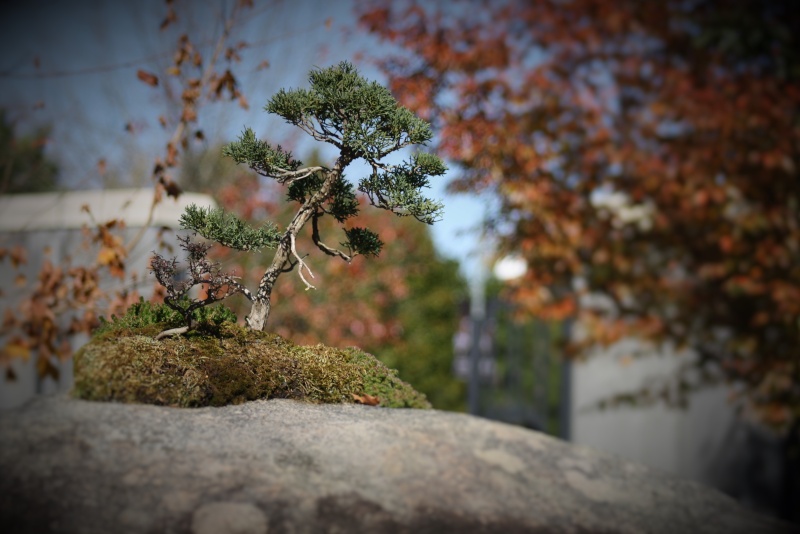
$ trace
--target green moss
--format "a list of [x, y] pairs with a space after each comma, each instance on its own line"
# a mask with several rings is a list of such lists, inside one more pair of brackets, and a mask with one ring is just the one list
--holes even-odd
[[298, 346], [276, 335], [248, 330], [229, 321], [184, 335], [155, 341], [154, 337], [161, 329], [158, 324], [135, 327], [128, 325], [103, 332], [95, 337], [74, 356], [75, 377], [74, 396], [80, 399], [190, 407], [236, 404], [255, 399], [288, 398], [320, 403], [353, 403], [355, 396], [369, 395], [378, 398], [382, 407], [430, 408], [430, 404], [423, 395], [398, 378], [396, 371], [389, 369], [372, 356], [355, 348], [337, 349], [322, 345]]

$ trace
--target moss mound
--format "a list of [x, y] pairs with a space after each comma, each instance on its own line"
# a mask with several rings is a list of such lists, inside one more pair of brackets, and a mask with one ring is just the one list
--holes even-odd
[[88, 400], [142, 403], [183, 407], [219, 406], [259, 399], [278, 398], [298, 399], [318, 403], [350, 403], [377, 398], [381, 407], [431, 408], [425, 396], [398, 378], [396, 371], [388, 368], [374, 357], [355, 348], [337, 349], [322, 345], [298, 346], [274, 334], [252, 331], [230, 322], [225, 322], [213, 328], [156, 341], [153, 337], [164, 328], [164, 324], [108, 329], [97, 335], [74, 356], [75, 384], [72, 396]]

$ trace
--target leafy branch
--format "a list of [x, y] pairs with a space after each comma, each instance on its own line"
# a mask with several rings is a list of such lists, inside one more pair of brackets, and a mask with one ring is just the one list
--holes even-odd
[[252, 228], [232, 214], [228, 213], [221, 209], [202, 208], [191, 203], [185, 210], [180, 219], [181, 228], [192, 230], [209, 240], [215, 241], [227, 247], [242, 251], [259, 252], [263, 247], [274, 248], [280, 240], [280, 235], [275, 225], [268, 223], [257, 229]]

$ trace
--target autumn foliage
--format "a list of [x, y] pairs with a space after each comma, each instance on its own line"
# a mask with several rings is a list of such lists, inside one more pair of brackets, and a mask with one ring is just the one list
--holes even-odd
[[578, 354], [598, 343], [609, 344], [629, 335], [694, 349], [697, 363], [681, 372], [676, 383], [641, 395], [682, 403], [688, 390], [713, 381], [742, 385], [740, 399], [763, 422], [783, 430], [800, 419], [800, 128], [799, 21], [789, 2], [728, 1], [666, 2], [574, 0], [525, 2], [362, 2], [360, 22], [370, 31], [401, 48], [392, 57], [379, 59], [402, 103], [432, 122], [439, 134], [437, 150], [461, 167], [454, 190], [495, 193], [503, 208], [487, 225], [501, 238], [503, 252], [521, 253], [530, 267], [512, 295], [528, 312], [547, 319], [578, 315], [586, 333], [573, 348]]
[[[0, 333], [0, 363], [8, 379], [15, 379], [10, 362], [17, 358], [36, 358], [36, 367], [40, 376], [58, 378], [57, 362], [72, 357], [72, 339], [76, 333], [88, 333], [98, 325], [98, 316], [120, 315], [140, 298], [136, 288], [144, 273], [134, 273], [128, 267], [128, 257], [142, 239], [150, 224], [155, 207], [167, 196], [178, 197], [182, 191], [174, 178], [182, 155], [192, 141], [205, 138], [198, 126], [200, 109], [209, 103], [228, 101], [247, 109], [248, 104], [232, 71], [240, 60], [239, 52], [245, 45], [240, 41], [234, 42], [234, 27], [252, 7], [249, 0], [240, 0], [229, 5], [220, 18], [220, 31], [210, 47], [199, 48], [186, 29], [189, 25], [171, 2], [166, 2], [166, 15], [159, 30], [173, 32], [177, 38], [171, 61], [161, 73], [149, 64], [130, 72], [132, 77], [151, 87], [164, 90], [166, 95], [179, 95], [169, 113], [152, 118], [160, 125], [165, 140], [162, 152], [153, 157], [151, 175], [154, 191], [147, 224], [139, 231], [125, 238], [123, 220], [95, 220], [87, 205], [83, 246], [59, 265], [51, 261], [46, 251], [27, 251], [19, 246], [0, 244], [0, 262], [7, 262], [15, 273], [16, 292], [21, 294], [18, 309], [5, 308]], [[2, 158], [3, 174], [14, 178], [2, 192], [43, 191], [54, 185], [53, 172], [42, 159], [41, 146], [16, 141], [17, 156], [28, 154], [26, 158]], [[28, 252], [45, 253], [39, 272], [25, 275], [36, 267], [28, 264]], [[3, 114], [3, 151], [5, 155], [11, 142]], [[106, 158], [100, 158], [96, 164], [101, 175], [107, 168]], [[124, 130], [132, 135], [138, 134], [136, 124], [128, 122]], [[31, 169], [20, 168], [20, 161], [30, 163]], [[34, 178], [36, 187], [24, 189]], [[155, 298], [164, 296], [157, 292]]]

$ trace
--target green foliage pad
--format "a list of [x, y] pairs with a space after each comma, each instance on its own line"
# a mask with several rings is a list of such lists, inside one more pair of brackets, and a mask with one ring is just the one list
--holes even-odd
[[219, 208], [211, 209], [189, 204], [180, 218], [181, 228], [195, 231], [207, 239], [216, 241], [224, 246], [238, 250], [258, 252], [264, 247], [274, 248], [280, 239], [280, 235], [275, 225], [268, 222], [258, 229], [252, 228], [235, 216]]
[[[334, 67], [314, 70], [309, 75], [310, 88], [281, 90], [270, 99], [264, 110], [279, 116], [317, 140], [334, 145], [340, 152], [340, 161], [345, 168], [352, 160], [362, 159], [373, 168], [371, 174], [358, 182], [358, 189], [368, 197], [374, 206], [391, 211], [400, 216], [412, 216], [429, 225], [440, 218], [443, 208], [441, 203], [425, 197], [420, 190], [429, 187], [429, 177], [444, 175], [447, 166], [436, 155], [422, 152], [413, 154], [409, 160], [397, 165], [390, 165], [380, 162], [384, 157], [406, 146], [424, 145], [432, 139], [433, 134], [429, 124], [398, 103], [388, 89], [359, 75], [356, 68], [347, 61]], [[237, 141], [225, 147], [224, 154], [233, 158], [237, 163], [245, 163], [261, 175], [274, 178], [283, 183], [296, 175], [302, 164], [279, 146], [273, 148], [269, 143], [257, 139], [253, 131], [247, 127]], [[331, 192], [329, 213], [341, 223], [357, 213], [353, 188], [342, 179]], [[329, 172], [328, 168], [320, 168], [290, 184], [289, 199], [304, 203], [320, 188], [324, 179], [320, 171]]]

